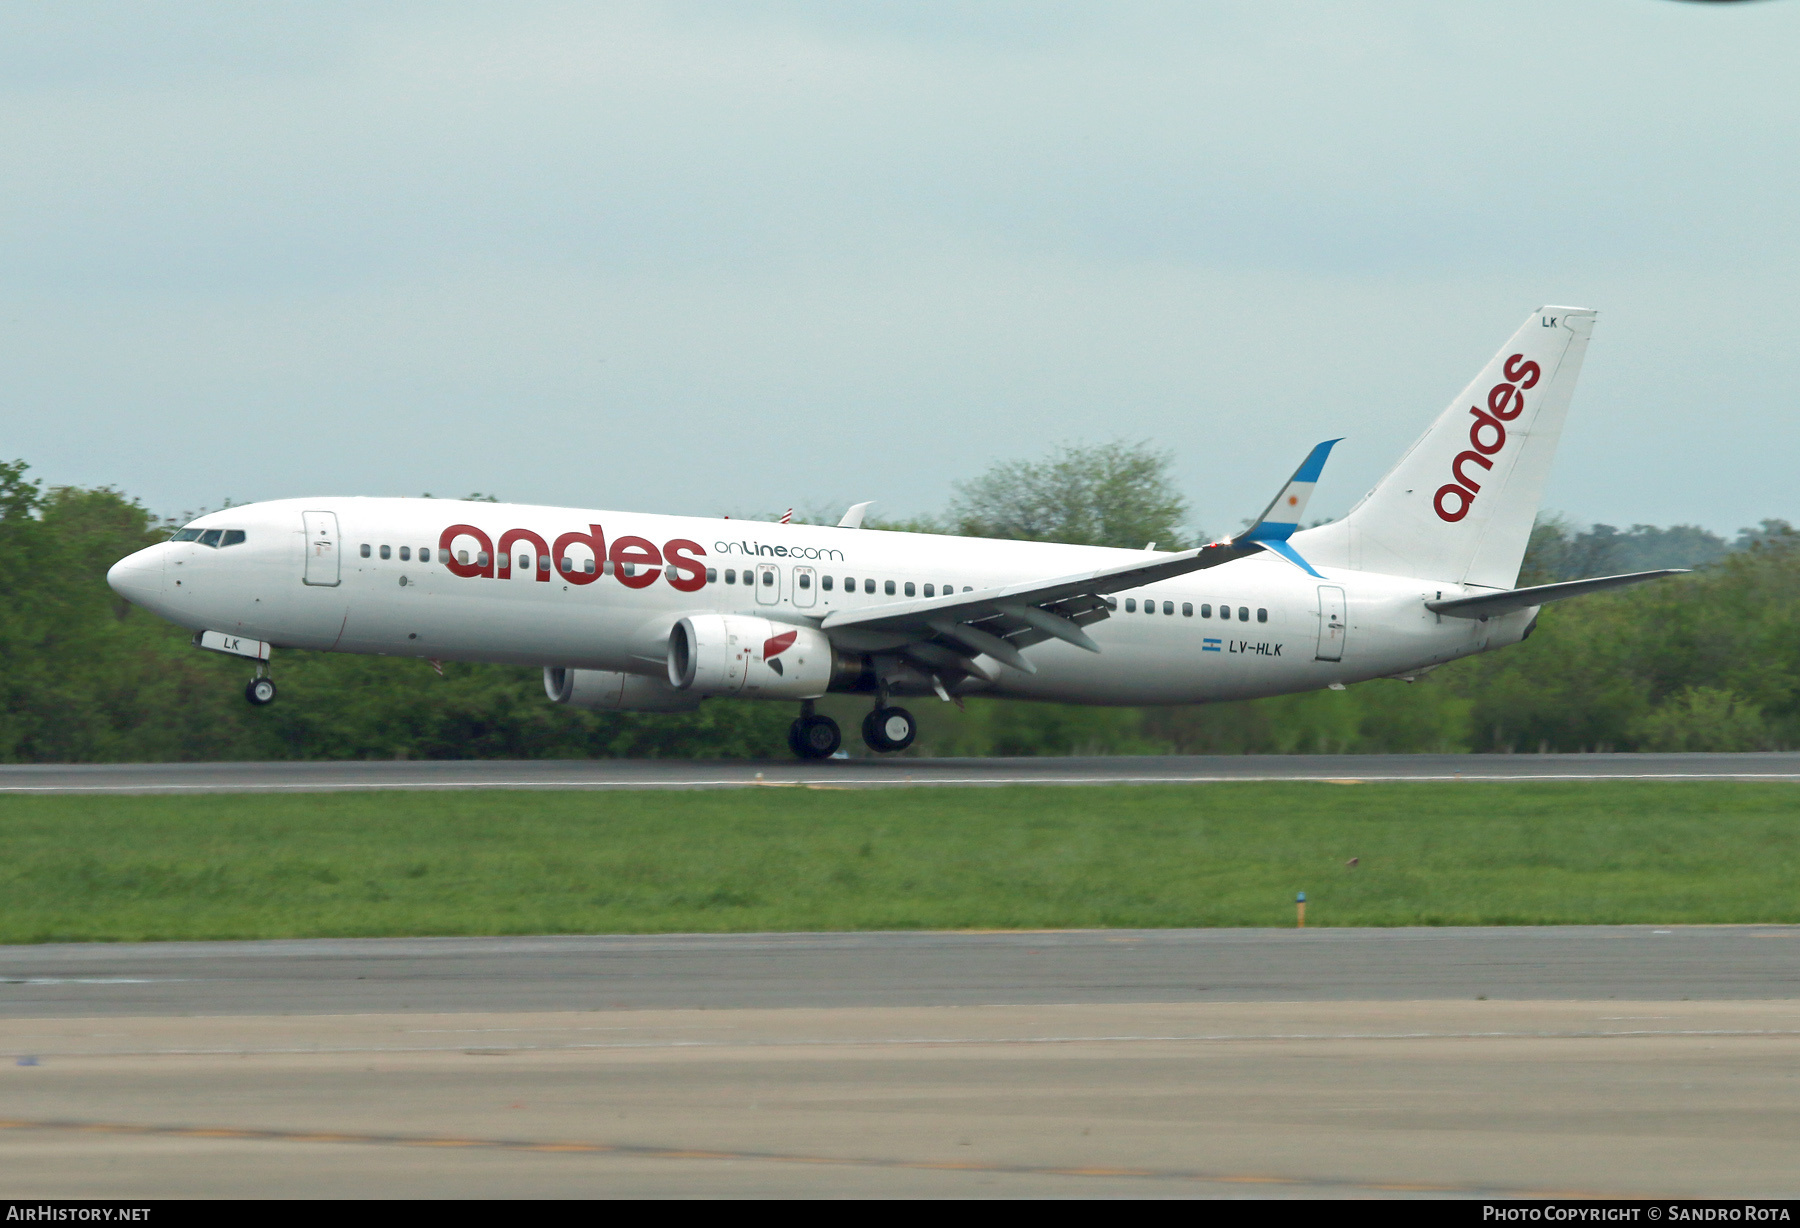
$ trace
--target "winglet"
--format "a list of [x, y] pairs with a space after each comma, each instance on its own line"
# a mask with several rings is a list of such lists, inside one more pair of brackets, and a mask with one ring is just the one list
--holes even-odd
[[1232, 540], [1238, 544], [1265, 543], [1271, 541], [1285, 541], [1297, 529], [1331, 450], [1340, 439], [1333, 439], [1317, 444], [1297, 469], [1287, 485], [1280, 491], [1255, 524]]
[[877, 501], [866, 501], [850, 506], [840, 521], [837, 527], [852, 529], [861, 529], [866, 510]]
[[1287, 540], [1297, 529], [1331, 450], [1341, 438], [1322, 442], [1315, 446], [1255, 524], [1231, 540], [1232, 545], [1242, 547], [1258, 546], [1275, 554], [1316, 578], [1322, 578]]
[[1325, 578], [1312, 567], [1294, 548], [1285, 538], [1277, 540], [1263, 540], [1255, 544], [1293, 564], [1309, 575], [1321, 580]]

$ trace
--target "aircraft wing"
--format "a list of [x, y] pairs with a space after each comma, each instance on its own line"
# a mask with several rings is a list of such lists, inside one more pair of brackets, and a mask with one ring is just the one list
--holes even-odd
[[1195, 550], [1160, 555], [1095, 571], [996, 588], [884, 605], [865, 610], [832, 612], [820, 625], [835, 643], [860, 651], [905, 650], [928, 666], [952, 668], [986, 677], [987, 671], [971, 667], [967, 658], [984, 654], [1029, 674], [1037, 671], [1017, 650], [1055, 637], [1097, 653], [1100, 648], [1079, 628], [1107, 617], [1116, 603], [1109, 594], [1219, 565], [1255, 553], [1257, 548], [1239, 548], [1229, 543], [1217, 543]]
[[1287, 543], [1334, 440], [1317, 446], [1256, 523], [1234, 538], [1188, 551], [1155, 554], [1103, 569], [974, 592], [966, 592], [829, 614], [819, 624], [835, 644], [853, 651], [901, 653], [932, 671], [955, 671], [992, 680], [994, 675], [976, 659], [986, 656], [1030, 675], [1037, 669], [1019, 650], [1055, 637], [1097, 654], [1101, 649], [1081, 628], [1109, 617], [1117, 602], [1111, 594], [1217, 566], [1269, 550], [1312, 572]]

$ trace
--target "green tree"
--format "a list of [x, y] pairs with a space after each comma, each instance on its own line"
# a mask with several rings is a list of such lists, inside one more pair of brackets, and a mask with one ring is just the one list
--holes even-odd
[[947, 517], [952, 532], [962, 535], [1140, 549], [1153, 540], [1163, 549], [1184, 549], [1188, 539], [1183, 527], [1189, 510], [1170, 473], [1172, 454], [1143, 442], [1115, 441], [1097, 445], [1064, 445], [1040, 461], [1000, 461], [978, 478], [958, 484]]
[[1708, 687], [1688, 687], [1642, 717], [1633, 731], [1634, 741], [1641, 750], [1729, 752], [1765, 750], [1774, 747], [1773, 735], [1759, 708], [1728, 689]]

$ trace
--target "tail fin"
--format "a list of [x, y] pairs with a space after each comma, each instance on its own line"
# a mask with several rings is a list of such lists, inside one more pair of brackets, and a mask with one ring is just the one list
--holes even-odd
[[1545, 307], [1533, 314], [1457, 399], [1343, 520], [1296, 535], [1293, 542], [1313, 563], [1494, 588], [1511, 588], [1515, 583], [1596, 315], [1588, 309]]

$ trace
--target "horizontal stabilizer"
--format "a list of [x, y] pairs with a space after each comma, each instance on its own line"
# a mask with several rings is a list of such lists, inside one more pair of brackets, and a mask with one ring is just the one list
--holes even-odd
[[1643, 572], [1565, 582], [1448, 600], [1426, 602], [1426, 607], [1438, 615], [1483, 620], [1519, 610], [1600, 591], [1627, 587], [1660, 577], [1687, 573], [1688, 569], [1663, 569]]

